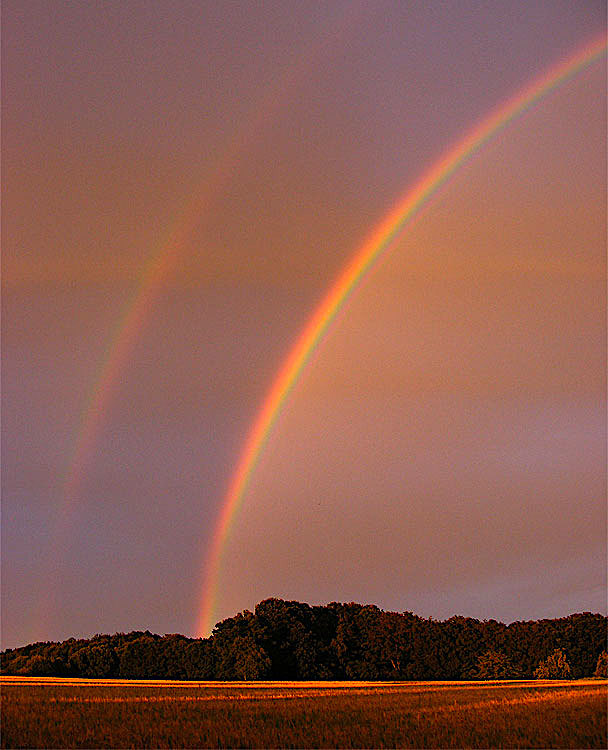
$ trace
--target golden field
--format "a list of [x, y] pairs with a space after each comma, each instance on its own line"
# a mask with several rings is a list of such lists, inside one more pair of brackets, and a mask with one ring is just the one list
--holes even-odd
[[0, 681], [2, 705], [2, 748], [194, 748], [198, 747], [305, 748], [399, 747], [416, 748], [532, 748], [606, 748], [608, 680], [465, 682], [198, 682], [2, 677]]

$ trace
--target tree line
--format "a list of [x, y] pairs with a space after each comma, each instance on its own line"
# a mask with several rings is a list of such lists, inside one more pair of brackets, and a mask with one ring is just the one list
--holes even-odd
[[40, 642], [2, 652], [0, 662], [1, 674], [14, 675], [193, 680], [452, 680], [606, 676], [608, 657], [606, 650], [608, 619], [600, 614], [581, 613], [562, 618], [506, 623], [455, 616], [443, 621], [422, 618], [410, 612], [386, 612], [373, 605], [333, 603], [321, 607], [273, 598], [260, 602], [253, 612], [246, 610], [217, 624], [209, 638], [195, 639], [176, 634], [160, 636], [147, 631], [94, 636], [90, 639], [71, 639], [61, 642]]

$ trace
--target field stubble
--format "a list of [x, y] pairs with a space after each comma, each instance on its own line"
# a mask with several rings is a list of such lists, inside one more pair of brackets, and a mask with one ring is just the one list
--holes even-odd
[[99, 748], [192, 748], [197, 747], [312, 748], [406, 747], [411, 748], [494, 747], [517, 748], [606, 748], [608, 684], [607, 680], [475, 683], [328, 683], [180, 683], [98, 680], [92, 681], [25, 678], [3, 678], [0, 683], [2, 690], [2, 747]]

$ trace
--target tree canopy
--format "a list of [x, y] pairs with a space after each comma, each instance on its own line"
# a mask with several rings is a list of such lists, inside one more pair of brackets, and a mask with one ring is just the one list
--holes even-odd
[[260, 602], [253, 613], [246, 610], [217, 624], [208, 639], [194, 639], [175, 634], [162, 636], [140, 631], [56, 642], [40, 642], [1, 653], [2, 674], [26, 675], [205, 680], [305, 679], [419, 680], [504, 679], [546, 675], [577, 678], [593, 675], [596, 668], [605, 670], [606, 657], [601, 656], [606, 646], [608, 617], [591, 613], [573, 614], [565, 618], [515, 622], [509, 625], [492, 620], [480, 620], [458, 616], [442, 621], [422, 618], [410, 612], [386, 612], [373, 605], [336, 602], [321, 607], [273, 598]]

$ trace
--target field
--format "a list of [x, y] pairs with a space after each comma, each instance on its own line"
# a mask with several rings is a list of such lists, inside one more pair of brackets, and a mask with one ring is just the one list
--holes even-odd
[[606, 748], [608, 682], [595, 680], [567, 681], [525, 681], [446, 683], [282, 682], [200, 683], [0, 677], [2, 705], [2, 748], [140, 748], [247, 747], [298, 748], [397, 747], [420, 748], [479, 747]]

